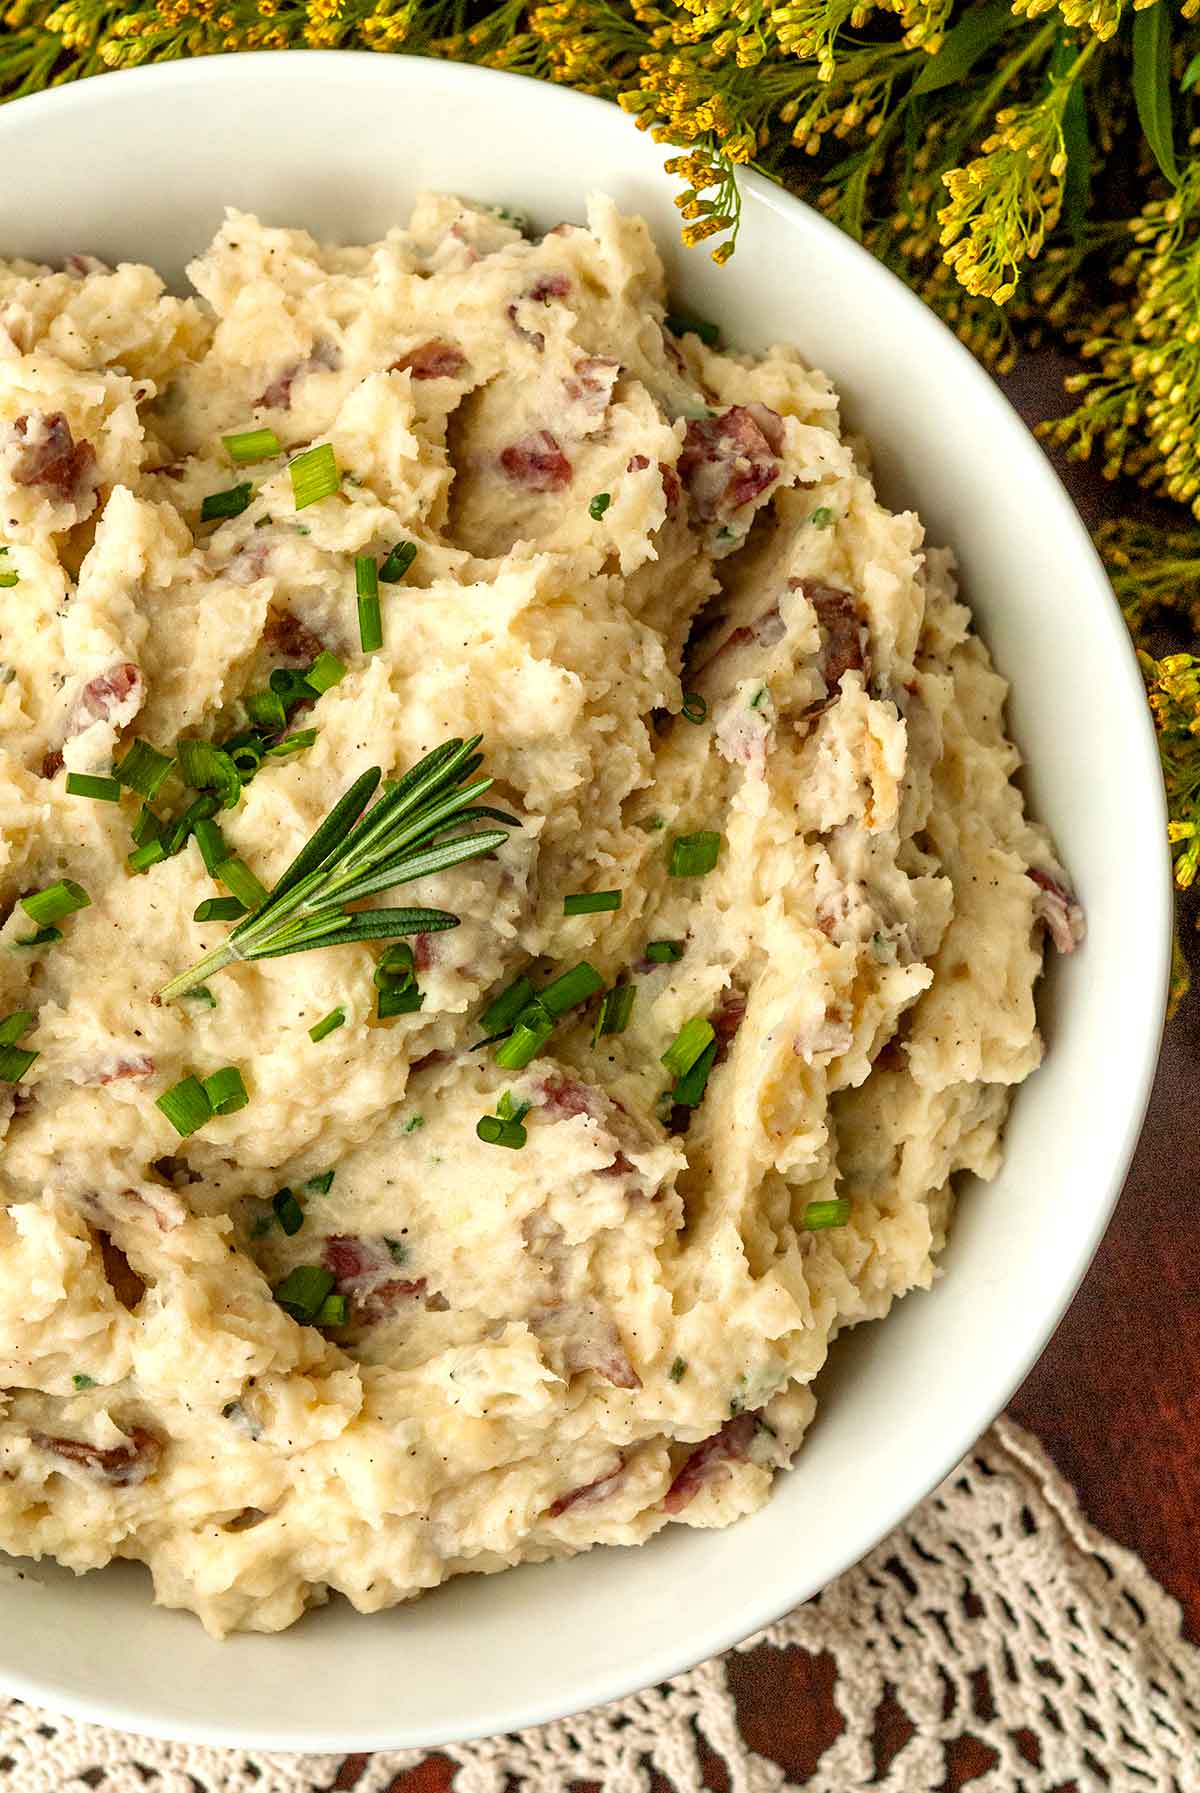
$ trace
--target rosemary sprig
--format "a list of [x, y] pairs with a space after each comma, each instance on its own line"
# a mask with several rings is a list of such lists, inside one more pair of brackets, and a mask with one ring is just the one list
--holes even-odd
[[396, 781], [386, 781], [375, 803], [367, 808], [382, 776], [378, 766], [362, 774], [339, 800], [264, 900], [237, 924], [221, 944], [159, 990], [160, 1001], [176, 999], [229, 964], [368, 939], [444, 930], [459, 925], [459, 917], [442, 910], [407, 908], [348, 909], [348, 905], [491, 852], [508, 839], [503, 828], [475, 829], [445, 837], [448, 828], [486, 818], [513, 827], [517, 818], [477, 802], [494, 782], [487, 776], [470, 781], [482, 762], [478, 735], [469, 741], [451, 740], [438, 747]]

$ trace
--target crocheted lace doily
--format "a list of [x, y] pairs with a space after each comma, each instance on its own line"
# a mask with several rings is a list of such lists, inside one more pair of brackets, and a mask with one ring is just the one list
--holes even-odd
[[[452, 1778], [454, 1793], [567, 1793], [588, 1781], [611, 1793], [663, 1793], [663, 1777], [680, 1793], [727, 1786], [730, 1793], [784, 1793], [795, 1784], [775, 1761], [749, 1748], [739, 1730], [734, 1692], [744, 1651], [798, 1651], [833, 1668], [829, 1742], [802, 1784], [812, 1793], [926, 1793], [969, 1780], [973, 1793], [1056, 1793], [1068, 1781], [1082, 1793], [1197, 1793], [1200, 1788], [1200, 1650], [1182, 1639], [1180, 1609], [1131, 1553], [1105, 1539], [1083, 1520], [1072, 1493], [1033, 1438], [1002, 1420], [899, 1530], [825, 1592], [734, 1652], [659, 1687], [541, 1729], [445, 1748], [439, 1785]], [[244, 1752], [149, 1741], [64, 1719], [0, 1698], [0, 1793], [283, 1793], [335, 1788], [377, 1793], [425, 1759], [424, 1751], [382, 1752], [366, 1758]]]

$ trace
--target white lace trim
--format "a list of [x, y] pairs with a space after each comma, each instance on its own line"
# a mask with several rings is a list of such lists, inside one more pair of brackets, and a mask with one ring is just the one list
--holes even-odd
[[[1052, 1793], [1066, 1781], [1114, 1793], [1200, 1793], [1200, 1651], [1182, 1639], [1180, 1611], [1133, 1554], [1102, 1537], [1080, 1515], [1074, 1496], [1033, 1438], [1002, 1420], [903, 1526], [824, 1593], [740, 1648], [829, 1653], [836, 1667], [833, 1697], [844, 1724], [804, 1783], [807, 1793], [929, 1793], [945, 1781], [956, 1752], [970, 1742], [973, 1793]], [[722, 1758], [732, 1793], [784, 1793], [793, 1785], [778, 1764], [748, 1748], [740, 1735], [726, 1657], [709, 1662], [668, 1684], [544, 1728], [444, 1749], [455, 1767], [454, 1793], [564, 1793], [583, 1780], [598, 1782], [606, 1793], [649, 1793], [655, 1769], [680, 1793], [701, 1793], [705, 1752]], [[382, 1752], [344, 1766], [342, 1757], [241, 1752], [145, 1740], [67, 1720], [0, 1697], [0, 1793], [63, 1793], [82, 1784], [97, 1793], [306, 1793], [338, 1783], [362, 1793], [382, 1793], [397, 1775], [425, 1760], [426, 1751]], [[877, 1731], [885, 1715], [896, 1752], [878, 1760]]]

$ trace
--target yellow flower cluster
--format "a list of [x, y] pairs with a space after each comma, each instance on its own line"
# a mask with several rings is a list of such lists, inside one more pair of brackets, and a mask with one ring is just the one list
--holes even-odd
[[1039, 256], [1047, 233], [1055, 228], [1060, 214], [1067, 163], [1061, 118], [1068, 91], [1067, 83], [1052, 83], [1049, 93], [1032, 105], [1002, 109], [996, 116], [997, 130], [983, 143], [980, 156], [942, 176], [950, 198], [938, 213], [945, 259], [967, 291], [1003, 305], [1015, 292], [1022, 264]]

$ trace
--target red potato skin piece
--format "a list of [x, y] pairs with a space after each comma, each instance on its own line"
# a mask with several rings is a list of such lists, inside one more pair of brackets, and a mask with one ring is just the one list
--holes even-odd
[[[44, 486], [65, 503], [75, 498], [81, 484], [94, 470], [96, 457], [92, 444], [84, 439], [76, 443], [65, 413], [55, 412], [43, 416], [45, 433], [41, 441], [28, 444], [18, 457], [13, 472], [14, 483], [25, 486]], [[30, 417], [26, 414], [16, 419], [13, 427], [19, 437], [26, 438], [29, 433]]]
[[696, 1447], [678, 1471], [663, 1500], [664, 1510], [672, 1516], [682, 1512], [708, 1480], [712, 1470], [721, 1464], [747, 1461], [757, 1422], [754, 1413], [742, 1413], [726, 1421], [719, 1430]]
[[532, 492], [549, 492], [561, 490], [571, 483], [572, 468], [557, 439], [548, 430], [539, 430], [504, 448], [499, 457], [502, 470], [511, 483]]
[[1059, 881], [1037, 868], [1028, 868], [1027, 875], [1042, 894], [1035, 901], [1035, 915], [1043, 921], [1057, 950], [1064, 954], [1073, 954], [1078, 944], [1072, 924], [1072, 913], [1082, 916], [1082, 911], [1073, 893]]
[[93, 720], [107, 720], [114, 709], [118, 708], [137, 692], [143, 683], [141, 672], [137, 665], [131, 662], [122, 662], [114, 665], [85, 684], [80, 693], [77, 708]]
[[557, 1498], [546, 1511], [546, 1518], [555, 1519], [576, 1506], [597, 1504], [614, 1492], [624, 1478], [627, 1464], [622, 1460], [614, 1470], [592, 1482], [571, 1490]]
[[126, 1444], [105, 1448], [68, 1438], [40, 1433], [31, 1434], [31, 1441], [36, 1447], [81, 1465], [114, 1486], [130, 1486], [139, 1484], [153, 1474], [162, 1452], [161, 1439], [143, 1428], [135, 1426], [129, 1430]]
[[[384, 1239], [368, 1240], [348, 1235], [330, 1235], [325, 1242], [322, 1254], [322, 1266], [335, 1276], [338, 1292], [346, 1294], [354, 1320], [369, 1325], [384, 1318], [401, 1303], [426, 1297], [427, 1278], [401, 1279], [387, 1274], [394, 1261]], [[430, 1295], [430, 1303], [438, 1299]]]
[[457, 377], [466, 365], [467, 358], [457, 346], [439, 338], [432, 338], [416, 346], [391, 363], [389, 371], [408, 371], [412, 379], [421, 381], [433, 379]]
[[289, 610], [270, 609], [268, 613], [262, 636], [263, 644], [273, 656], [296, 664], [311, 664], [325, 648], [324, 642]]
[[688, 423], [678, 467], [679, 476], [688, 488], [696, 514], [707, 522], [732, 512], [760, 495], [779, 478], [780, 464], [777, 457], [783, 441], [783, 419], [761, 404], [732, 406], [717, 417], [692, 418]]
[[800, 590], [812, 605], [827, 639], [823, 651], [823, 674], [828, 691], [836, 695], [843, 673], [854, 670], [869, 674], [869, 662], [863, 648], [861, 615], [853, 597], [845, 589], [828, 586], [814, 580], [801, 578], [789, 581], [790, 589]]

